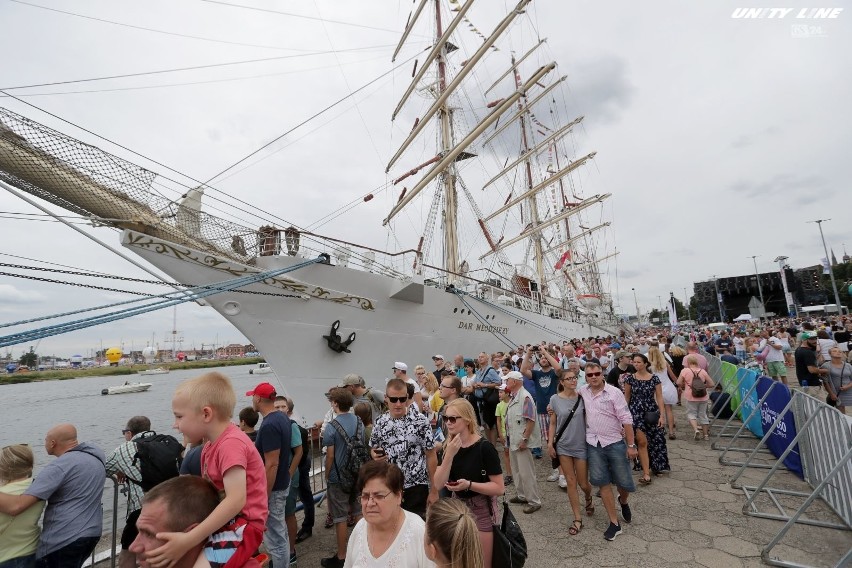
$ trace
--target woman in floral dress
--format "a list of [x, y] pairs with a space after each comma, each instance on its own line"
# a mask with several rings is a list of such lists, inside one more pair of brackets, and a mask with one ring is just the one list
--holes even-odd
[[[629, 409], [632, 414], [642, 473], [639, 483], [645, 485], [650, 484], [652, 480], [650, 473], [658, 474], [670, 471], [664, 428], [664, 409], [661, 381], [650, 372], [648, 359], [643, 354], [634, 354], [632, 363], [637, 372], [626, 377], [624, 393]], [[656, 424], [648, 425], [645, 421], [645, 414], [650, 411], [660, 412], [660, 418]]]

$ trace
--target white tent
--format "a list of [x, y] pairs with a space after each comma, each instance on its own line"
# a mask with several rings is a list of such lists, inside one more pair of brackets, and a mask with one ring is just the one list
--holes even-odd
[[753, 319], [754, 319], [751, 314], [741, 314], [741, 315], [734, 319], [733, 321], [749, 321]]

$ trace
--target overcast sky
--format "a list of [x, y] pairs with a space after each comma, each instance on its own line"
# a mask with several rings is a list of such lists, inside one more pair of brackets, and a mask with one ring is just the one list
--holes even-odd
[[[834, 5], [751, 3], [746, 6], [794, 8], [785, 18], [738, 19], [731, 16], [742, 4], [729, 2], [533, 0], [523, 26], [549, 39], [541, 57], [555, 59], [568, 77], [565, 117], [586, 115], [577, 155], [599, 153], [582, 176], [593, 193], [613, 193], [603, 215], [614, 227], [603, 246], [621, 253], [605, 270], [621, 313], [634, 313], [633, 287], [643, 312], [673, 291], [681, 300], [694, 281], [753, 272], [753, 254], [762, 273], [778, 268], [771, 260], [785, 254], [794, 268], [816, 264], [824, 256], [817, 226], [805, 222], [823, 217], [826, 241], [840, 258], [845, 243], [852, 252], [850, 192], [852, 11], [844, 10], [835, 19], [796, 19], [799, 9]], [[134, 3], [82, 0], [73, 3], [39, 0], [31, 4], [73, 12], [76, 16], [9, 0], [0, 0], [0, 49], [4, 55], [0, 89], [264, 58], [289, 58], [223, 67], [8, 91], [30, 103], [199, 180], [205, 180], [392, 67], [390, 56], [409, 13], [412, 2], [233, 2], [292, 14], [267, 12], [204, 1]], [[305, 226], [389, 181], [383, 170], [418, 109], [391, 125], [390, 113], [410, 77], [410, 63], [270, 147], [263, 160], [218, 179], [214, 186], [286, 221]], [[148, 279], [145, 273], [58, 223], [5, 218], [38, 211], [4, 191], [0, 193], [0, 262], [31, 265], [51, 262], [88, 270]], [[9, 321], [122, 300], [128, 296], [0, 276], [0, 321]], [[170, 310], [41, 341], [38, 352], [68, 355], [119, 344], [139, 349], [152, 339], [163, 347], [174, 316]], [[323, 233], [391, 249], [414, 247], [416, 235], [399, 226], [392, 237], [380, 225], [397, 195], [398, 187], [316, 230]], [[185, 347], [245, 340], [211, 309], [181, 305], [176, 314]], [[2, 97], [0, 105], [164, 174], [164, 169], [96, 138], [18, 101]], [[515, 2], [478, 0], [469, 18], [485, 35]], [[162, 292], [158, 287], [39, 274], [115, 288]], [[397, 60], [406, 61], [424, 47], [424, 38], [416, 34]], [[476, 48], [477, 36], [463, 25], [459, 42], [464, 49]], [[104, 228], [93, 233], [117, 248], [117, 235]], [[29, 345], [12, 348], [16, 356]], [[0, 266], [0, 272], [24, 272]]]

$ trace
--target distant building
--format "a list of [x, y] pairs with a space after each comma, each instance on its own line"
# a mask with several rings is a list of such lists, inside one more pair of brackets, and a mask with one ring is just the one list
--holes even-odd
[[[751, 274], [693, 283], [697, 306], [696, 319], [702, 323], [725, 320], [729, 321], [740, 315], [749, 313], [748, 305], [752, 298], [760, 298], [757, 280], [759, 276], [766, 312], [781, 315], [788, 315], [788, 310], [780, 270], [757, 275]], [[817, 265], [795, 270], [788, 267], [784, 270], [789, 292], [793, 297], [794, 303], [799, 306], [821, 305], [828, 302], [828, 294], [821, 284], [822, 266]], [[725, 317], [720, 316], [718, 295], [720, 295]]]

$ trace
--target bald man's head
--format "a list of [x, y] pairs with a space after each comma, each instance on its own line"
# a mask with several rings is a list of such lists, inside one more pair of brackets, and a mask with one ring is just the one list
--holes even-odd
[[45, 437], [45, 446], [46, 450], [49, 455], [57, 456], [61, 455], [78, 444], [77, 439], [77, 431], [75, 425], [68, 423], [64, 423], [55, 426], [49, 430]]

